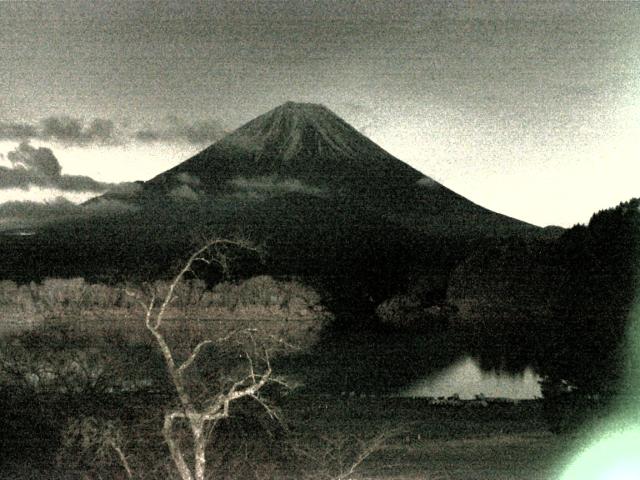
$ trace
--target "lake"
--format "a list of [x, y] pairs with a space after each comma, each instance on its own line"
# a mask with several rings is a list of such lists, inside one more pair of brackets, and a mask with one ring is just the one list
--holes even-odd
[[517, 399], [531, 399], [541, 396], [534, 353], [530, 348], [534, 343], [521, 331], [516, 335], [503, 328], [482, 332], [449, 331], [430, 334], [399, 332], [342, 332], [326, 337], [311, 351], [291, 358], [279, 365], [280, 371], [294, 374], [300, 378], [309, 392], [339, 393], [343, 392], [420, 397], [450, 396], [457, 393], [462, 398], [471, 398], [481, 393], [488, 397], [501, 397]]

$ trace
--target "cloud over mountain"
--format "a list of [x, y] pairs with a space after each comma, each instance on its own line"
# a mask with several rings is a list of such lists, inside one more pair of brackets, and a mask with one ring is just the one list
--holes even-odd
[[233, 186], [236, 190], [233, 195], [238, 198], [258, 198], [287, 193], [300, 193], [310, 195], [319, 196], [324, 193], [322, 189], [314, 186], [306, 184], [295, 178], [280, 177], [273, 175], [270, 176], [248, 177], [239, 176], [229, 181], [229, 184]]
[[39, 138], [57, 140], [66, 143], [82, 144], [91, 143], [115, 143], [118, 139], [116, 129], [113, 121], [106, 119], [97, 118], [87, 123], [79, 119], [67, 116], [51, 116], [40, 121]]
[[162, 142], [173, 143], [177, 142], [193, 144], [207, 144], [218, 140], [224, 136], [225, 131], [220, 122], [214, 119], [198, 120], [192, 122], [188, 122], [175, 116], [170, 116], [163, 122], [154, 126], [150, 126], [137, 130], [134, 134], [134, 138], [139, 141], [146, 142]]

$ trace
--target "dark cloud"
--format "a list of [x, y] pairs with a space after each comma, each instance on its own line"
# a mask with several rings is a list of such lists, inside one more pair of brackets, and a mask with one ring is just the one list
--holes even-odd
[[417, 184], [424, 187], [435, 187], [439, 186], [438, 182], [437, 182], [431, 178], [426, 176], [423, 177], [417, 181]]
[[278, 195], [290, 193], [300, 193], [309, 195], [320, 196], [324, 194], [322, 189], [306, 184], [294, 178], [290, 178], [274, 176], [261, 176], [252, 178], [236, 177], [229, 182], [236, 190], [232, 195], [237, 198], [256, 199], [263, 198], [272, 195]]
[[148, 126], [135, 132], [134, 136], [138, 141], [147, 142], [166, 142], [171, 143], [178, 142], [198, 145], [211, 143], [216, 141], [223, 137], [226, 133], [220, 122], [214, 119], [200, 120], [192, 122], [188, 122], [174, 116], [167, 118], [163, 124], [152, 127]]
[[47, 117], [34, 124], [22, 122], [0, 121], [0, 140], [11, 140], [26, 141], [34, 139], [55, 141], [70, 145], [113, 144], [120, 144], [135, 141], [150, 143], [158, 142], [169, 143], [185, 143], [199, 145], [215, 142], [224, 136], [226, 132], [219, 121], [214, 119], [200, 120], [190, 122], [174, 116], [169, 117], [155, 125], [147, 125], [143, 128], [131, 130], [122, 125], [117, 126], [113, 120], [98, 118], [88, 121], [65, 115]]
[[63, 197], [59, 197], [54, 200], [49, 202], [17, 201], [12, 201], [0, 204], [0, 232], [15, 229], [29, 229], [50, 221], [79, 214], [81, 208]]
[[93, 179], [91, 177], [78, 175], [62, 175], [56, 185], [59, 188], [66, 191], [81, 191], [102, 192], [111, 188], [114, 184], [100, 182]]
[[193, 202], [197, 201], [202, 197], [199, 193], [188, 185], [184, 184], [171, 190], [168, 195], [175, 200], [182, 201], [188, 201]]
[[86, 123], [81, 120], [67, 116], [53, 116], [43, 119], [40, 123], [39, 138], [56, 140], [67, 143], [85, 144], [90, 143], [104, 143], [102, 144], [114, 143], [118, 140], [115, 126], [113, 121], [105, 119], [95, 119], [88, 123]]
[[192, 185], [194, 186], [198, 186], [202, 183], [199, 177], [190, 174], [186, 172], [181, 172], [183, 173], [180, 173], [176, 176], [177, 180], [184, 184]]
[[34, 124], [22, 122], [0, 121], [0, 140], [13, 140], [26, 141], [31, 139], [52, 140], [68, 144], [112, 144], [121, 142], [114, 121], [106, 119], [96, 118], [89, 122], [68, 116], [52, 116], [45, 118]]
[[82, 214], [87, 214], [91, 215], [130, 212], [138, 210], [138, 207], [120, 199], [112, 199], [100, 197], [88, 203], [84, 204], [79, 207]]
[[59, 197], [54, 200], [49, 202], [17, 201], [11, 201], [0, 204], [0, 219], [21, 219], [44, 218], [52, 216], [50, 215], [63, 216], [79, 213], [81, 207], [68, 200], [63, 197]]
[[109, 191], [113, 194], [125, 198], [129, 197], [133, 197], [142, 191], [143, 187], [143, 182], [138, 181], [136, 182], [126, 182], [118, 184], [114, 186]]
[[0, 140], [26, 140], [37, 136], [38, 132], [35, 126], [21, 122], [12, 122], [0, 121]]
[[134, 134], [135, 139], [144, 142], [156, 142], [160, 140], [161, 134], [157, 131], [150, 129], [145, 129], [139, 130]]
[[212, 142], [220, 139], [226, 133], [218, 121], [210, 120], [196, 122], [190, 125], [185, 125], [180, 129], [178, 129], [179, 137], [193, 144]]
[[87, 176], [61, 175], [61, 166], [51, 150], [43, 147], [36, 148], [27, 143], [23, 142], [15, 149], [7, 154], [7, 158], [11, 164], [11, 168], [7, 167], [0, 167], [0, 188], [26, 188], [33, 186], [56, 188], [66, 191], [92, 191], [99, 192], [107, 190], [114, 185], [96, 181]]
[[61, 174], [61, 167], [58, 161], [50, 149], [44, 148], [35, 148], [27, 143], [22, 143], [14, 150], [8, 153], [7, 157], [14, 169], [21, 169], [30, 171], [35, 175], [41, 176], [47, 178], [57, 179]]

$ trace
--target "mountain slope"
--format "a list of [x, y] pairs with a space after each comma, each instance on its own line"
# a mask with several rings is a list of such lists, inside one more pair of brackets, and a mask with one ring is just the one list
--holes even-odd
[[422, 175], [391, 156], [323, 106], [288, 102], [249, 122], [191, 159], [151, 180], [148, 184], [155, 185], [173, 175], [184, 172], [206, 176], [207, 184], [211, 185], [235, 175], [274, 175], [298, 178], [302, 181], [314, 184], [349, 184], [368, 182], [399, 183], [417, 181]]

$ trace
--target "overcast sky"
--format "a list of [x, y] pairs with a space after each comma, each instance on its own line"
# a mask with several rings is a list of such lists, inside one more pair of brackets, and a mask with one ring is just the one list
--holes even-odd
[[[312, 1], [260, 2], [218, 1], [212, 2], [0, 2], [0, 175], [7, 178], [20, 168], [32, 172], [17, 186], [0, 179], [0, 201], [45, 199], [61, 194], [76, 202], [112, 182], [146, 179], [174, 165], [241, 124], [287, 100], [323, 103], [393, 154], [482, 206], [541, 225], [585, 223], [593, 212], [640, 194], [640, 3], [490, 2]], [[46, 148], [62, 168], [58, 177], [42, 175], [55, 173]], [[83, 185], [81, 175], [96, 180], [81, 192], [70, 187]]]

